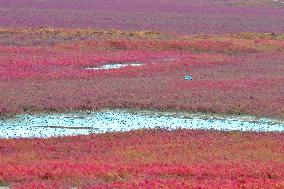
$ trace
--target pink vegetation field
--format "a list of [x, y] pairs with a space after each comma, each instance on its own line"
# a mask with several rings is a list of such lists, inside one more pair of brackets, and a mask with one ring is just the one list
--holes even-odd
[[134, 31], [143, 30], [155, 30], [163, 32], [179, 33], [182, 34], [218, 33], [259, 32], [284, 32], [283, 21], [284, 23], [284, 5], [283, 0], [142, 0], [109, 0], [105, 1], [93, 0], [42, 0], [38, 1], [32, 0], [0, 0], [0, 26], [5, 27], [21, 27], [32, 26], [30, 27], [46, 26], [70, 28], [89, 28], [130, 30]]
[[[179, 112], [195, 112], [241, 115], [250, 115], [284, 120], [284, 27], [284, 3], [280, 0], [276, 1], [264, 0], [229, 0], [225, 1], [169, 0], [138, 1], [134, 0], [101, 1], [93, 0], [40, 0], [0, 0], [0, 119], [20, 114], [95, 110], [119, 108], [133, 111], [144, 110]], [[172, 131], [160, 129], [143, 130], [48, 138], [34, 138], [0, 139], [0, 187], [19, 188], [280, 188], [284, 188], [284, 132], [256, 132], [197, 130], [180, 129]], [[123, 66], [118, 69], [104, 69], [112, 66]], [[193, 80], [186, 80], [184, 76], [191, 76]]]
[[[201, 112], [225, 114], [246, 114], [283, 119], [284, 113], [284, 63], [284, 35], [278, 34], [246, 33], [230, 35], [189, 35], [179, 36], [148, 31], [140, 32], [107, 31], [99, 30], [72, 30], [48, 28], [10, 29], [5, 28], [1, 30], [0, 65], [0, 111], [2, 115], [33, 112], [66, 111], [87, 109], [94, 110], [106, 108], [156, 109], [163, 110]], [[142, 130], [122, 133], [113, 133], [84, 136], [43, 139], [0, 139], [0, 185], [16, 188], [68, 188], [72, 187], [89, 188], [201, 188], [283, 188], [284, 144], [284, 133], [255, 133], [179, 130], [175, 131], [157, 130]], [[104, 70], [89, 69], [112, 63], [126, 64], [131, 63], [142, 64], [134, 67], [129, 66], [118, 69]], [[192, 81], [183, 80], [187, 73], [193, 77]]]
[[159, 130], [145, 130], [125, 133], [112, 133], [97, 135], [43, 139], [32, 139], [0, 140], [0, 185], [16, 188], [68, 188], [72, 187], [83, 188], [279, 188], [283, 188], [284, 169], [284, 135], [279, 133], [254, 133], [202, 131], [184, 130], [171, 131]]
[[[132, 32], [85, 30], [56, 30], [49, 28], [48, 29], [14, 30], [3, 29], [1, 36], [0, 77], [0, 85], [1, 89], [0, 98], [0, 110], [1, 114], [20, 113], [34, 111], [58, 111], [88, 109], [117, 108], [151, 109], [168, 110], [182, 110], [194, 112], [206, 112], [226, 114], [251, 114], [264, 117], [284, 118], [284, 84], [284, 48], [283, 35], [250, 33], [235, 35], [203, 35], [181, 36], [169, 35], [152, 32]], [[144, 65], [137, 67], [125, 67], [120, 69], [104, 70], [85, 69], [114, 63], [126, 64], [131, 63], [139, 63]], [[193, 82], [184, 80], [184, 76], [190, 74], [193, 78]]]

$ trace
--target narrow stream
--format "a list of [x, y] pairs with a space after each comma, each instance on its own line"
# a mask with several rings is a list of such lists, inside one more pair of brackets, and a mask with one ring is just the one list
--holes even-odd
[[247, 116], [224, 116], [200, 114], [159, 112], [155, 111], [143, 111], [132, 113], [126, 110], [102, 110], [104, 111], [84, 112], [56, 113], [36, 114], [28, 114], [18, 115], [12, 118], [6, 119], [0, 118], [0, 138], [39, 137], [44, 137], [42, 138], [57, 136], [79, 135], [84, 134], [109, 132], [118, 131], [126, 131], [138, 129], [162, 128], [171, 129], [183, 128], [192, 129], [211, 129], [229, 131], [235, 130], [244, 131], [271, 131], [284, 132], [284, 122], [270, 119], [259, 119]]

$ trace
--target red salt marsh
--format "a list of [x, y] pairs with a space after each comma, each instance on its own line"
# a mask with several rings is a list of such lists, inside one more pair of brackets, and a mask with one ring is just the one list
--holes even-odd
[[284, 169], [284, 135], [280, 133], [251, 133], [181, 130], [174, 131], [158, 130], [141, 131], [118, 133], [112, 133], [96, 135], [43, 139], [26, 139], [6, 140], [0, 139], [0, 182], [2, 186], [9, 186], [13, 188], [68, 188], [72, 187], [85, 188], [283, 188]]
[[[0, 35], [0, 115], [4, 116], [9, 114], [47, 112], [61, 112], [77, 110], [112, 108], [150, 109], [227, 114], [246, 114], [284, 119], [284, 53], [283, 34], [250, 33], [219, 35], [176, 35], [148, 31], [140, 32], [104, 31], [99, 30], [40, 28], [18, 29], [1, 28]], [[46, 139], [0, 139], [0, 186], [15, 188], [146, 188], [284, 188], [283, 174], [284, 162], [284, 135], [280, 132], [224, 132], [208, 130], [181, 130], [169, 131], [160, 129], [87, 135], [83, 136], [50, 138]], [[103, 70], [90, 70], [85, 67], [98, 67], [111, 64], [127, 64], [131, 62], [144, 63], [135, 67], [129, 66], [117, 69]], [[185, 75], [192, 75], [193, 81], [184, 80]]]
[[[284, 87], [283, 83], [284, 79], [284, 48], [283, 36], [271, 34], [210, 35], [206, 36], [186, 36], [182, 37], [151, 32], [131, 32], [84, 30], [53, 30], [49, 28], [45, 30], [3, 30], [1, 39], [0, 74], [0, 85], [1, 89], [0, 98], [0, 112], [3, 114], [33, 111], [58, 111], [82, 109], [119, 108], [157, 109], [164, 110], [181, 110], [197, 112], [204, 112], [232, 114], [251, 114], [263, 117], [269, 117], [284, 118]], [[108, 70], [90, 70], [85, 67], [97, 67], [114, 63], [126, 64], [130, 62], [138, 62], [144, 65], [133, 67], [129, 66], [118, 69]], [[190, 74], [193, 78], [193, 82], [184, 80], [184, 76]]]
[[223, 1], [201, 0], [145, 0], [141, 1], [135, 0], [110, 0], [106, 1], [90, 0], [43, 0], [39, 1], [31, 0], [0, 0], [0, 27], [26, 27], [30, 26], [35, 27], [44, 26], [72, 28], [94, 28], [101, 29], [140, 30], [157, 30], [163, 32], [167, 32], [183, 34], [202, 34], [223, 33], [221, 34], [244, 32], [284, 32], [284, 5], [281, 0], [276, 1], [270, 0], [229, 0]]

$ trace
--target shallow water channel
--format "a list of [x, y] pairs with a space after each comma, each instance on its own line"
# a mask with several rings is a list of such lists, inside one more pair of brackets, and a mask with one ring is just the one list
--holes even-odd
[[125, 110], [102, 110], [104, 111], [82, 112], [58, 113], [32, 114], [25, 114], [6, 119], [0, 119], [0, 138], [39, 137], [47, 137], [73, 135], [77, 135], [95, 133], [100, 133], [118, 131], [126, 131], [138, 129], [163, 128], [172, 129], [182, 128], [193, 129], [204, 129], [227, 130], [256, 131], [273, 131], [284, 132], [284, 122], [270, 119], [259, 119], [247, 116], [224, 116], [200, 114], [180, 113], [161, 112], [151, 111], [138, 111], [133, 112]]

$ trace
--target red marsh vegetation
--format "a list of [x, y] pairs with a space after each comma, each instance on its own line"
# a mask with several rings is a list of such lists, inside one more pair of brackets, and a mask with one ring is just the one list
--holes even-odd
[[95, 135], [44, 139], [20, 139], [8, 140], [0, 139], [0, 186], [9, 186], [15, 188], [68, 188], [72, 187], [83, 188], [280, 188], [284, 188], [284, 142], [284, 135], [280, 133], [256, 133], [178, 130], [174, 131], [158, 130], [142, 130], [123, 133], [111, 133]]
[[[72, 30], [45, 28], [38, 29], [2, 29], [0, 37], [0, 110], [1, 114], [26, 112], [31, 111], [59, 111], [79, 109], [122, 108], [154, 109], [167, 110], [183, 110], [197, 112], [230, 113], [235, 114], [253, 114], [259, 116], [269, 116], [283, 118], [284, 114], [284, 44], [283, 35], [269, 34], [245, 33], [234, 35], [203, 35], [181, 36], [171, 35], [148, 31], [140, 32], [107, 31], [87, 30]], [[124, 67], [119, 69], [103, 70], [91, 70], [86, 68], [118, 63], [122, 64], [133, 63], [139, 63], [144, 65], [137, 67]], [[193, 77], [192, 81], [184, 80], [184, 76], [189, 74]]]

